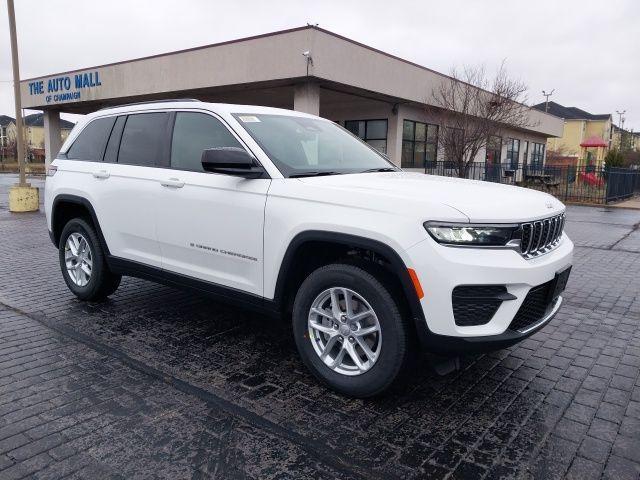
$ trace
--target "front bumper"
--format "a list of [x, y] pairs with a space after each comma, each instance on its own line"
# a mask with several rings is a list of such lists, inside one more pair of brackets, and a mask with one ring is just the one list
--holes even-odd
[[[526, 329], [516, 331], [508, 328], [531, 289], [554, 279], [555, 275], [571, 265], [573, 254], [573, 243], [564, 233], [559, 245], [552, 251], [539, 257], [527, 260], [514, 250], [461, 248], [443, 246], [428, 238], [406, 251], [412, 268], [416, 271], [425, 294], [419, 303], [425, 318], [418, 320], [418, 330], [425, 348], [441, 353], [462, 353], [502, 349], [531, 335], [546, 325], [557, 312], [562, 302], [560, 296], [543, 317]], [[466, 326], [456, 325], [453, 313], [452, 300], [453, 288], [462, 285], [503, 285], [515, 299], [503, 302], [488, 323], [482, 325]]]

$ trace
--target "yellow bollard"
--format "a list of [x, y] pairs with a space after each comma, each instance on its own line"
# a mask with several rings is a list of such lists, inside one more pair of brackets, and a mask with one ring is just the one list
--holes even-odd
[[31, 212], [39, 210], [39, 192], [37, 187], [33, 187], [28, 184], [24, 185], [15, 185], [9, 188], [9, 208], [10, 212]]

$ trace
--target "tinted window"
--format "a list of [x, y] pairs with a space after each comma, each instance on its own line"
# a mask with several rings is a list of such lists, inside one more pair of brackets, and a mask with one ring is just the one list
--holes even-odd
[[121, 140], [118, 158], [118, 163], [134, 165], [149, 166], [154, 166], [160, 162], [163, 149], [166, 132], [166, 121], [168, 117], [168, 113], [147, 113], [143, 114], [128, 115]]
[[241, 145], [225, 126], [217, 119], [207, 114], [199, 113], [178, 112], [176, 116], [173, 134], [171, 153], [171, 167], [183, 170], [202, 171], [201, 157], [204, 150], [215, 147], [242, 147]]
[[118, 151], [122, 134], [123, 128], [126, 120], [126, 116], [118, 116], [109, 138], [104, 156], [104, 162], [109, 163], [113, 163], [117, 162]]
[[96, 162], [101, 162], [103, 159], [104, 150], [112, 128], [115, 121], [115, 117], [95, 119], [87, 125], [82, 131], [67, 152], [67, 158]]

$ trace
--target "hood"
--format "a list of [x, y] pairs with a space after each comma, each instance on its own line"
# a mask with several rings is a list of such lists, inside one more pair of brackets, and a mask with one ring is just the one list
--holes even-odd
[[[414, 205], [441, 203], [457, 210], [469, 218], [470, 222], [490, 223], [494, 222], [505, 223], [526, 221], [549, 217], [564, 211], [564, 205], [554, 197], [548, 194], [530, 189], [488, 182], [430, 175], [410, 172], [382, 172], [301, 178], [305, 184], [354, 192], [360, 192], [406, 200], [407, 209]], [[425, 220], [440, 220], [437, 218], [428, 218], [430, 212], [419, 212], [425, 216]]]

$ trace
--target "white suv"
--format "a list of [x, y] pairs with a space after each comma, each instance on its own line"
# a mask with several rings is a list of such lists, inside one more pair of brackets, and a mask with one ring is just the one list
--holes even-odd
[[565, 207], [553, 197], [536, 191], [497, 184], [403, 172], [375, 150], [331, 121], [302, 113], [265, 107], [213, 104], [194, 101], [166, 101], [109, 108], [90, 114], [77, 124], [48, 171], [45, 206], [51, 239], [59, 250], [60, 267], [69, 289], [82, 300], [101, 301], [116, 290], [124, 274], [197, 290], [217, 300], [234, 303], [269, 316], [286, 316], [292, 319], [294, 337], [303, 362], [324, 383], [345, 394], [364, 397], [384, 391], [398, 376], [414, 344], [433, 352], [456, 354], [504, 348], [542, 328], [559, 309], [572, 261], [573, 244], [563, 231]]

